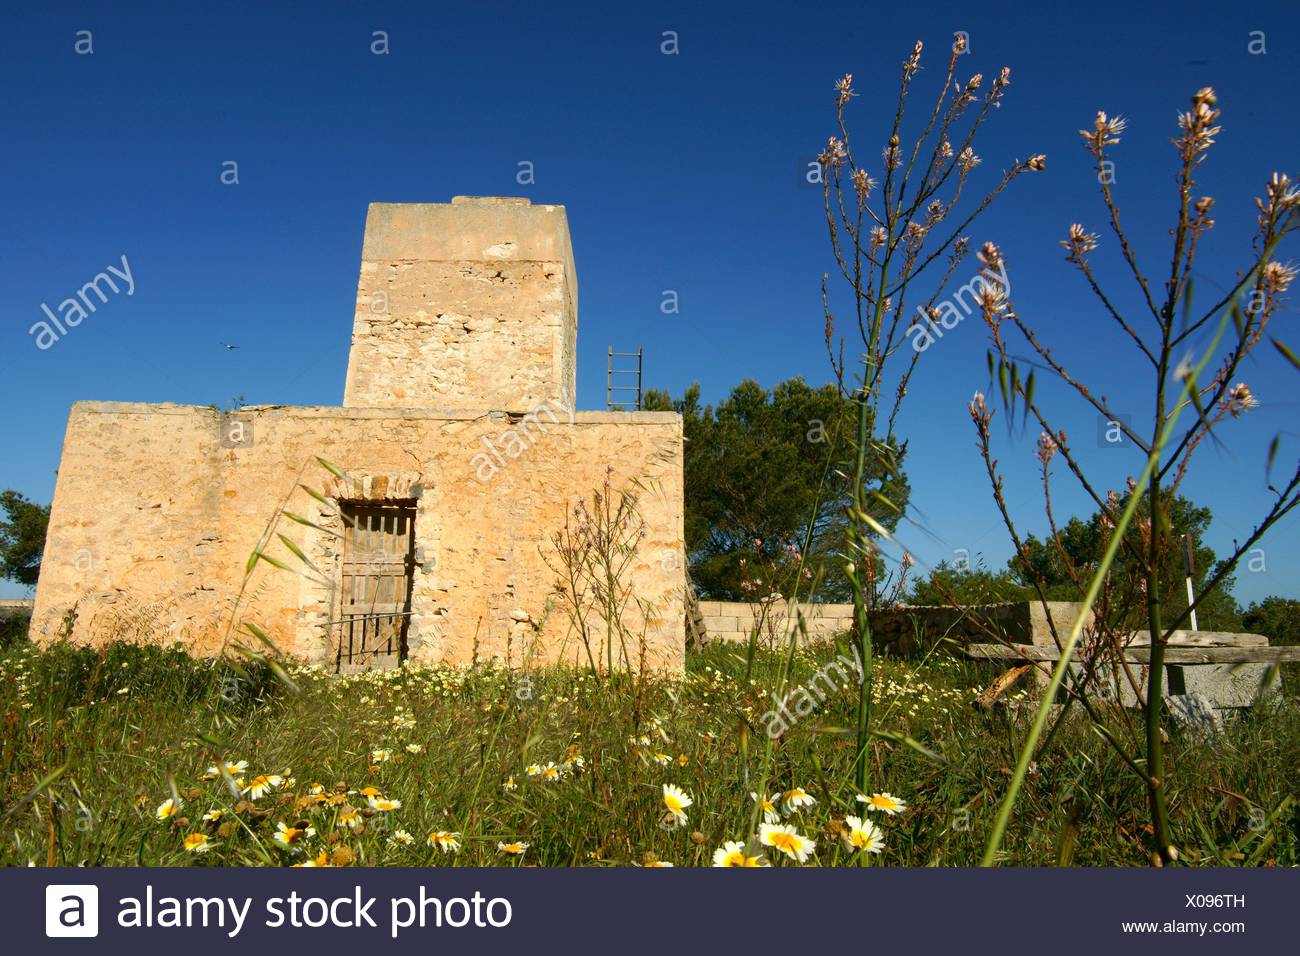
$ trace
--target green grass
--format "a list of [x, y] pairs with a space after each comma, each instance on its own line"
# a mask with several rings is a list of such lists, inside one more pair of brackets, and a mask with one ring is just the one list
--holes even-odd
[[[22, 643], [0, 654], [0, 863], [8, 865], [283, 865], [320, 858], [363, 865], [626, 865], [656, 860], [706, 866], [725, 840], [745, 841], [766, 739], [761, 728], [780, 659], [760, 651], [748, 685], [743, 652], [722, 646], [690, 657], [685, 679], [599, 682], [587, 673], [556, 669], [520, 676], [497, 669], [405, 669], [340, 679], [303, 669], [290, 671], [296, 694], [263, 666], [244, 668], [192, 660], [179, 651], [116, 644], [103, 651], [60, 646], [41, 653]], [[870, 781], [908, 804], [897, 817], [865, 813], [855, 799], [851, 726], [857, 688], [840, 689], [775, 745], [769, 794], [801, 787], [817, 801], [786, 819], [818, 844], [809, 862], [824, 865], [976, 865], [1024, 737], [1031, 702], [1022, 697], [985, 714], [971, 705], [989, 675], [947, 657], [925, 663], [880, 661]], [[1169, 798], [1182, 861], [1194, 865], [1296, 865], [1300, 728], [1295, 701], [1235, 718], [1212, 745], [1174, 736], [1169, 746]], [[1150, 851], [1145, 790], [1092, 728], [1080, 720], [1065, 727], [1028, 776], [999, 859], [1016, 865], [1147, 865]], [[261, 773], [294, 778], [256, 800], [203, 773], [219, 759], [248, 762], [245, 786]], [[871, 816], [884, 832], [882, 854], [850, 852], [838, 836], [844, 815]], [[693, 800], [685, 826], [665, 825], [664, 783], [680, 786]], [[805, 683], [835, 652], [824, 649], [795, 655], [793, 684]], [[272, 838], [279, 824], [313, 826], [301, 849], [286, 849]], [[583, 758], [553, 783], [526, 775], [528, 765], [562, 764], [576, 754]], [[425, 844], [432, 830], [462, 833], [460, 853], [444, 853]], [[401, 809], [375, 813], [360, 790], [370, 786]], [[186, 852], [183, 840], [202, 833], [214, 847], [206, 853]], [[498, 842], [529, 842], [522, 859], [497, 851]], [[164, 821], [155, 812], [175, 792], [181, 808]], [[769, 861], [795, 865], [766, 847]], [[224, 811], [218, 822], [201, 819], [210, 810]]]
[[16, 644], [26, 641], [29, 628], [29, 618], [25, 615], [0, 615], [0, 651], [4, 651]]

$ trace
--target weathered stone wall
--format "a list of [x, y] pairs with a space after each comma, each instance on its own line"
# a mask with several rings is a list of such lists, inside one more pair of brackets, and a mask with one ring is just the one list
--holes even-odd
[[[344, 498], [417, 498], [415, 572], [408, 644], [413, 661], [458, 663], [495, 657], [516, 664], [586, 660], [553, 593], [555, 559], [550, 538], [581, 497], [590, 501], [608, 475], [615, 491], [640, 483], [639, 510], [648, 527], [629, 580], [637, 595], [654, 608], [647, 630], [647, 664], [661, 670], [683, 666], [682, 420], [675, 413], [578, 413], [569, 421], [472, 411], [257, 407], [230, 414], [188, 406], [80, 402], [69, 419], [32, 625], [33, 639], [97, 642], [115, 638], [183, 642], [197, 654], [220, 649], [251, 554], [279, 506], [328, 528], [331, 513], [296, 485], [301, 483]], [[305, 661], [327, 661], [331, 594], [308, 578], [261, 563], [253, 574], [233, 618], [263, 627], [281, 649]], [[282, 518], [277, 527], [331, 580], [338, 557], [332, 535]], [[274, 536], [267, 552], [297, 569], [299, 562]], [[317, 455], [346, 472], [349, 480], [337, 480], [315, 461]]]
[[530, 410], [546, 405], [569, 409], [575, 406], [577, 283], [566, 215], [563, 206], [532, 206], [527, 199], [456, 197], [451, 204], [371, 204], [367, 218], [344, 406]]
[[[759, 633], [760, 643], [766, 646], [783, 643], [796, 623], [795, 617], [787, 602], [734, 602], [700, 601], [699, 605], [708, 641], [748, 641], [756, 627]], [[822, 604], [801, 602], [798, 609], [805, 619], [808, 636], [814, 640], [825, 640], [849, 630], [852, 624], [853, 606], [846, 604]]]
[[31, 617], [33, 603], [32, 599], [0, 599], [0, 620], [16, 617]]
[[[990, 630], [1000, 638], [1015, 643], [1053, 645], [1052, 623], [1064, 640], [1082, 606], [1072, 602], [1048, 602], [1052, 625], [1040, 602], [1010, 602], [965, 608], [942, 606], [900, 606], [871, 612], [872, 637], [876, 646], [903, 654], [924, 651], [945, 640], [955, 645], [994, 640]], [[794, 620], [785, 602], [699, 602], [708, 640], [747, 641], [757, 624], [764, 643], [780, 642], [787, 637]], [[853, 608], [852, 604], [802, 603], [798, 606], [806, 622], [808, 636], [814, 640], [829, 639], [852, 628]]]
[[[873, 637], [883, 646], [892, 647], [902, 654], [928, 650], [943, 641], [953, 646], [998, 640], [1027, 644], [1054, 645], [1053, 626], [1062, 641], [1068, 635], [1082, 607], [1078, 602], [1048, 601], [1046, 612], [1041, 602], [1029, 601], [978, 605], [967, 608], [944, 606], [901, 606], [875, 611], [872, 616]], [[1090, 614], [1084, 626], [1092, 624]]]

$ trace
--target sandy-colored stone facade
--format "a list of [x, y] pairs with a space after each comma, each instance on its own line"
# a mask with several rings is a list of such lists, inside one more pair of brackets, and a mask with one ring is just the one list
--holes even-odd
[[526, 200], [459, 198], [451, 204], [372, 204], [367, 219], [344, 406], [482, 408], [527, 411], [549, 402], [574, 408], [577, 283], [565, 210], [559, 206], [533, 206]]
[[[227, 413], [195, 406], [78, 402], [70, 414], [32, 623], [33, 639], [180, 641], [196, 654], [212, 654], [236, 640], [253, 645], [246, 623], [261, 629], [288, 655], [328, 666], [338, 658], [343, 521], [339, 508], [393, 503], [409, 510], [414, 525], [404, 608], [404, 656], [414, 662], [468, 663], [495, 658], [517, 666], [588, 660], [556, 588], [562, 565], [553, 536], [604, 488], [634, 494], [644, 528], [626, 584], [635, 594], [633, 665], [671, 671], [684, 663], [682, 421], [675, 413], [571, 412], [577, 297], [564, 209], [490, 200], [449, 205], [371, 206], [345, 407], [248, 407]], [[493, 244], [518, 250], [497, 260], [505, 282], [481, 275]], [[370, 293], [388, 289], [388, 312], [378, 321], [369, 311]], [[281, 567], [262, 561], [247, 578], [248, 561], [260, 542]], [[518, 224], [528, 208], [538, 212], [532, 234]]]

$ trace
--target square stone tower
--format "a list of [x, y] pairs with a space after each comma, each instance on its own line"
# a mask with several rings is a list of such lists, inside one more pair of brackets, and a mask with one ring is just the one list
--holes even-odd
[[345, 407], [482, 409], [526, 412], [547, 405], [574, 408], [577, 284], [565, 207], [533, 204], [525, 198], [455, 197], [450, 204], [371, 203], [366, 222], [352, 341], [343, 402]]
[[[577, 286], [565, 209], [518, 199], [458, 198], [447, 204], [372, 204], [367, 219], [343, 407], [246, 406], [228, 413], [209, 407], [76, 402], [69, 417], [32, 620], [33, 640], [97, 644], [120, 639], [182, 644], [194, 654], [227, 655], [240, 634], [265, 633], [284, 654], [339, 672], [414, 664], [469, 664], [495, 659], [515, 668], [560, 663], [589, 667], [608, 635], [605, 625], [577, 626], [556, 597], [556, 569], [564, 560], [555, 536], [571, 524], [575, 503], [598, 493], [633, 494], [642, 528], [623, 584], [634, 597], [617, 618], [619, 667], [681, 671], [684, 660], [685, 582], [682, 416], [668, 412], [574, 411]], [[251, 550], [277, 549], [250, 566]], [[302, 562], [313, 575], [287, 573]], [[280, 522], [291, 511], [306, 522]], [[588, 612], [601, 613], [587, 593]]]

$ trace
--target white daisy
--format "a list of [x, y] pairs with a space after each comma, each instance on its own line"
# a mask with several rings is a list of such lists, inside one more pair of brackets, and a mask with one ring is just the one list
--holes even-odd
[[712, 866], [717, 867], [762, 867], [768, 865], [766, 860], [760, 855], [749, 856], [745, 851], [745, 844], [739, 841], [728, 841], [714, 852]]
[[759, 803], [762, 810], [764, 822], [771, 824], [780, 823], [780, 813], [777, 807], [777, 797], [769, 796], [760, 797], [756, 792], [751, 792], [750, 795], [755, 802]]
[[662, 797], [664, 805], [678, 825], [684, 825], [687, 821], [687, 815], [685, 809], [693, 805], [693, 799], [680, 788], [672, 784], [664, 783], [662, 789]]
[[794, 827], [789, 825], [781, 825], [761, 824], [759, 833], [760, 841], [763, 845], [775, 848], [789, 858], [804, 863], [815, 848], [815, 841], [798, 833]]
[[275, 789], [279, 788], [284, 782], [283, 776], [275, 775], [257, 775], [244, 788], [244, 793], [255, 800]]
[[848, 847], [870, 853], [880, 853], [883, 847], [883, 833], [873, 822], [864, 820], [856, 816], [847, 816], [844, 821], [845, 829], [842, 835], [845, 842]]
[[888, 815], [895, 815], [906, 810], [906, 804], [898, 798], [886, 792], [875, 793], [868, 797], [860, 794], [855, 797], [857, 801], [866, 805], [869, 811], [880, 811]]
[[782, 799], [784, 812], [788, 815], [804, 808], [816, 805], [817, 801], [802, 788], [796, 787], [787, 791], [782, 795]]

